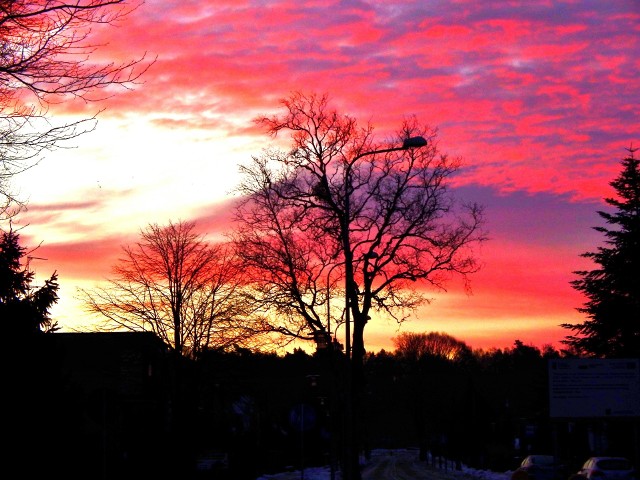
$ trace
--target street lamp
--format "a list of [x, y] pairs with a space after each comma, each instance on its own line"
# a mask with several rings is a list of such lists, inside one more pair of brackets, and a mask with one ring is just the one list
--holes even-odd
[[402, 146], [363, 152], [355, 156], [350, 162], [345, 164], [344, 179], [344, 215], [342, 233], [345, 267], [345, 333], [346, 375], [347, 384], [345, 394], [345, 438], [344, 442], [345, 448], [345, 457], [344, 461], [345, 473], [344, 480], [353, 480], [352, 445], [353, 439], [352, 424], [353, 420], [352, 413], [352, 364], [350, 314], [350, 300], [353, 287], [353, 256], [351, 251], [349, 231], [350, 221], [350, 194], [348, 190], [350, 185], [350, 176], [351, 168], [356, 161], [366, 156], [424, 147], [429, 143], [423, 136], [415, 136], [404, 139]]

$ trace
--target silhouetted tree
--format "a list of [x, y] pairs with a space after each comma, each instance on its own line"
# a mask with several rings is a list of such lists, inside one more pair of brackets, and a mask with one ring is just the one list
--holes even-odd
[[[418, 125], [415, 119], [407, 120], [388, 146], [375, 141], [371, 125], [360, 127], [355, 119], [330, 109], [327, 96], [295, 94], [282, 102], [285, 108], [284, 114], [261, 118], [257, 120], [272, 136], [288, 131], [292, 137], [292, 148], [289, 152], [267, 151], [242, 168], [244, 178], [238, 190], [244, 196], [237, 212], [238, 229], [235, 238], [248, 273], [255, 300], [273, 320], [274, 330], [300, 338], [328, 337], [327, 301], [336, 282], [342, 279], [348, 304], [343, 321], [353, 320], [353, 333], [347, 340], [347, 351], [351, 350], [350, 367], [354, 384], [353, 413], [357, 417], [358, 397], [362, 392], [365, 327], [373, 311], [380, 311], [399, 321], [425, 300], [414, 282], [441, 289], [451, 274], [465, 277], [478, 269], [471, 247], [482, 239], [482, 209], [475, 204], [458, 209], [446, 181], [460, 168], [460, 161], [440, 153], [436, 141], [436, 131]], [[359, 478], [358, 452], [354, 451], [351, 457], [353, 478]], [[424, 142], [411, 142], [420, 136]]]
[[13, 214], [11, 205], [22, 205], [11, 191], [9, 182], [12, 177], [36, 164], [42, 152], [56, 148], [62, 142], [95, 128], [95, 118], [54, 126], [46, 116], [48, 105], [74, 98], [90, 101], [112, 96], [114, 85], [130, 89], [149, 65], [144, 63], [144, 57], [122, 63], [89, 61], [99, 46], [91, 41], [92, 27], [115, 23], [141, 3], [130, 4], [124, 0], [43, 0], [39, 1], [19, 0], [0, 0], [0, 139], [0, 216]]
[[575, 272], [580, 278], [571, 282], [572, 286], [588, 298], [584, 306], [577, 309], [589, 318], [583, 322], [576, 324], [563, 324], [562, 327], [572, 330], [577, 334], [568, 336], [562, 342], [582, 354], [600, 357], [640, 357], [640, 281], [638, 276], [640, 271], [640, 169], [638, 159], [634, 158], [635, 149], [629, 149], [629, 155], [622, 160], [622, 172], [609, 184], [615, 189], [617, 196], [605, 199], [606, 203], [615, 210], [611, 212], [597, 211], [610, 227], [599, 226], [593, 228], [606, 236], [605, 246], [598, 247], [597, 251], [584, 253], [583, 257], [591, 259], [598, 267], [594, 269]]
[[[473, 352], [465, 343], [448, 334], [435, 332], [423, 333], [405, 332], [392, 339], [395, 346], [395, 357], [403, 367], [407, 392], [404, 396], [412, 416], [409, 424], [415, 429], [420, 448], [420, 458], [427, 461], [429, 452], [433, 455], [457, 460], [463, 449], [463, 443], [473, 437], [470, 427], [470, 416], [474, 414], [470, 406], [473, 398], [470, 386], [470, 374], [469, 369], [473, 364]], [[463, 434], [460, 429], [467, 429]]]
[[233, 345], [247, 345], [255, 332], [244, 319], [248, 306], [240, 297], [239, 267], [226, 247], [220, 244], [211, 244], [195, 231], [195, 223], [183, 221], [162, 226], [153, 223], [141, 232], [141, 240], [134, 245], [122, 247], [125, 255], [113, 268], [114, 278], [108, 280], [107, 286], [80, 291], [88, 311], [103, 316], [106, 320], [103, 330], [152, 331], [177, 353], [184, 356], [194, 358], [208, 348], [226, 348]]
[[20, 340], [37, 333], [55, 331], [57, 327], [50, 317], [50, 309], [58, 299], [57, 293], [59, 288], [56, 271], [39, 288], [33, 285], [35, 273], [29, 266], [30, 254], [34, 252], [20, 245], [20, 235], [11, 228], [7, 231], [2, 231], [0, 235], [0, 318], [4, 323], [3, 330], [11, 342], [20, 343]]
[[36, 275], [30, 264], [38, 247], [28, 249], [21, 245], [19, 233], [9, 223], [9, 230], [0, 230], [0, 319], [4, 341], [1, 374], [3, 389], [3, 409], [6, 415], [4, 433], [6, 438], [4, 456], [24, 465], [31, 463], [34, 449], [38, 451], [39, 462], [35, 462], [30, 468], [34, 475], [56, 472], [56, 453], [60, 453], [60, 430], [71, 427], [60, 419], [64, 416], [61, 402], [64, 397], [61, 393], [60, 383], [61, 379], [57, 369], [59, 358], [49, 344], [58, 325], [51, 319], [51, 309], [58, 300], [58, 279], [56, 271], [41, 284], [36, 286]]
[[448, 334], [436, 332], [422, 333], [404, 332], [393, 339], [396, 355], [411, 359], [417, 360], [427, 355], [439, 357], [452, 361], [459, 361], [472, 355], [472, 349], [464, 342], [459, 340]]

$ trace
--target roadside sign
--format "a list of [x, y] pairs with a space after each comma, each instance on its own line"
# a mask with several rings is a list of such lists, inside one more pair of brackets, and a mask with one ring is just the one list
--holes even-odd
[[551, 359], [549, 363], [549, 395], [550, 417], [573, 418], [621, 417], [640, 417], [640, 359]]

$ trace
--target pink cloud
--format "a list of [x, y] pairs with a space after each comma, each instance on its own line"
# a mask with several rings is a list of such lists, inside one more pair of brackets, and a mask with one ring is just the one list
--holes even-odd
[[66, 282], [81, 279], [98, 281], [108, 277], [121, 252], [121, 243], [125, 239], [117, 237], [106, 237], [108, 238], [90, 239], [82, 241], [61, 243], [48, 243], [44, 241], [37, 251], [38, 255], [46, 259], [46, 263], [39, 265], [38, 271], [45, 269], [58, 272], [60, 282]]

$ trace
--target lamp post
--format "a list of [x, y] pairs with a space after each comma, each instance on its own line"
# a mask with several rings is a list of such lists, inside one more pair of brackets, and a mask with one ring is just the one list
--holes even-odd
[[423, 147], [428, 143], [424, 136], [407, 137], [401, 146], [363, 152], [357, 155], [349, 162], [345, 164], [345, 168], [343, 181], [344, 195], [344, 215], [342, 229], [342, 238], [344, 254], [345, 268], [345, 345], [346, 370], [345, 407], [344, 441], [345, 457], [343, 463], [345, 470], [343, 480], [359, 480], [360, 475], [354, 476], [354, 470], [358, 465], [357, 457], [354, 457], [353, 432], [353, 391], [352, 367], [351, 316], [351, 298], [357, 302], [357, 293], [354, 288], [353, 256], [350, 243], [350, 179], [351, 169], [356, 161], [366, 156]]
[[335, 268], [340, 266], [344, 263], [340, 262], [333, 265], [329, 270], [327, 274], [326, 290], [327, 312], [327, 331], [331, 341], [331, 321], [330, 298], [330, 290], [331, 276]]
[[335, 419], [334, 421], [335, 406], [334, 402], [336, 397], [335, 392], [337, 385], [335, 381], [336, 367], [335, 360], [336, 350], [331, 333], [331, 312], [330, 303], [331, 277], [335, 268], [343, 265], [343, 261], [333, 265], [329, 270], [327, 274], [326, 287], [327, 315], [327, 322], [328, 342], [330, 367], [333, 375], [334, 381], [331, 387], [331, 401], [329, 402], [331, 425], [330, 429], [331, 433], [330, 448], [330, 480], [335, 480], [336, 466], [336, 453], [334, 432], [335, 430]]
[[428, 142], [423, 136], [414, 136], [404, 140], [402, 146], [364, 152], [354, 157], [350, 163], [346, 164], [344, 176], [344, 214], [343, 237], [343, 244], [345, 259], [345, 320], [346, 318], [345, 333], [346, 338], [345, 347], [347, 360], [349, 360], [351, 355], [350, 316], [349, 305], [350, 287], [353, 280], [353, 258], [351, 253], [349, 236], [350, 214], [350, 194], [347, 192], [350, 184], [350, 176], [351, 168], [355, 161], [366, 156], [421, 147], [426, 146]]

